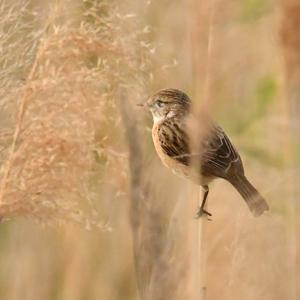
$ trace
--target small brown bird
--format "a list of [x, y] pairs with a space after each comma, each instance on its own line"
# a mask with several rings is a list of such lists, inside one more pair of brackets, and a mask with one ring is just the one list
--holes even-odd
[[[248, 180], [245, 175], [241, 158], [237, 151], [221, 127], [214, 123], [205, 112], [201, 112], [197, 117], [191, 113], [191, 99], [183, 92], [176, 89], [163, 89], [151, 96], [147, 102], [140, 105], [147, 108], [151, 111], [154, 122], [152, 132], [153, 141], [157, 152], [164, 165], [171, 169], [176, 174], [187, 178], [201, 185], [204, 189], [202, 203], [197, 214], [198, 217], [205, 215], [212, 216], [209, 212], [205, 210], [205, 204], [209, 190], [208, 185], [213, 179], [222, 178], [228, 181], [234, 186], [244, 199], [254, 216], [258, 216], [269, 209], [265, 200]], [[194, 136], [199, 135], [198, 139]]]

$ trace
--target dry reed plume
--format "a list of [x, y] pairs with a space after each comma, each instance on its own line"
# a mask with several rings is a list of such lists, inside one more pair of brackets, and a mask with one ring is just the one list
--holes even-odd
[[[5, 52], [0, 59], [4, 71], [1, 78], [2, 89], [1, 106], [5, 113], [13, 112], [14, 117], [8, 120], [1, 131], [1, 163], [0, 208], [2, 219], [17, 215], [30, 216], [45, 222], [51, 219], [62, 221], [72, 220], [76, 222], [85, 223], [87, 227], [97, 220], [96, 211], [93, 204], [97, 197], [92, 182], [94, 177], [100, 173], [115, 184], [116, 166], [125, 157], [113, 150], [112, 139], [104, 132], [107, 126], [119, 136], [120, 126], [116, 108], [116, 92], [121, 85], [130, 87], [131, 95], [136, 95], [142, 83], [140, 74], [144, 72], [146, 67], [147, 47], [140, 46], [143, 32], [134, 31], [130, 34], [122, 28], [135, 27], [134, 15], [124, 15], [105, 2], [84, 1], [74, 5], [70, 2], [49, 6], [50, 12], [44, 19], [38, 17], [38, 12], [32, 11], [28, 2], [20, 1], [12, 6], [3, 4], [0, 11], [5, 34], [1, 41], [1, 47]], [[30, 20], [25, 25], [21, 20], [26, 18]], [[129, 76], [140, 80], [128, 80]], [[136, 51], [139, 42], [138, 51], [144, 50], [143, 54]]]

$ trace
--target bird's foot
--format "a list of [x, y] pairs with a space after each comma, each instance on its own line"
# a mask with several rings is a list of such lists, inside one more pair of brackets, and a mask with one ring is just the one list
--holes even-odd
[[207, 216], [209, 221], [210, 221], [212, 220], [208, 217], [210, 217], [213, 215], [210, 213], [202, 207], [199, 207], [199, 209], [196, 215], [196, 219], [203, 217], [205, 215]]

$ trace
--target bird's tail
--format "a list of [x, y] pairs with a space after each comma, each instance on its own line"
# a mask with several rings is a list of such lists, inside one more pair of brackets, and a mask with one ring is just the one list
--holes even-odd
[[265, 211], [269, 210], [269, 207], [266, 201], [255, 188], [248, 180], [244, 175], [240, 175], [238, 176], [234, 176], [230, 181], [231, 183], [237, 190], [239, 192], [246, 202], [250, 210], [254, 216], [260, 216]]

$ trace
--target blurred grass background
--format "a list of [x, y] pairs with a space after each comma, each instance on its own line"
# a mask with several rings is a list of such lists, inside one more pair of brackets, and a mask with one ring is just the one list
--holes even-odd
[[[152, 125], [150, 117], [134, 106], [159, 88], [174, 87], [185, 90], [193, 100], [207, 104], [217, 120], [224, 128], [242, 154], [247, 175], [266, 198], [271, 209], [268, 215], [253, 219], [239, 195], [224, 181], [217, 181], [212, 184], [209, 200], [209, 210], [213, 215], [213, 221], [206, 225], [206, 299], [264, 299], [300, 299], [300, 257], [299, 160], [299, 106], [298, 102], [300, 66], [297, 19], [300, 8], [296, 1], [254, 0], [229, 0], [199, 1], [195, 0], [129, 1], [115, 1], [97, 11], [91, 9], [94, 3], [100, 4], [106, 1], [65, 1], [63, 14], [58, 16], [53, 2], [33, 0], [26, 5], [26, 16], [2, 22], [2, 32], [13, 33], [0, 50], [9, 58], [1, 61], [1, 85], [7, 101], [2, 107], [0, 124], [4, 128], [14, 128], [17, 106], [18, 89], [28, 77], [42, 39], [61, 29], [60, 25], [80, 27], [82, 22], [105, 27], [105, 22], [115, 11], [109, 7], [120, 7], [126, 19], [134, 19], [134, 28], [120, 18], [118, 27], [113, 22], [110, 28], [114, 35], [106, 36], [104, 43], [131, 48], [138, 58], [139, 72], [134, 76], [127, 72], [124, 62], [119, 63], [96, 52], [83, 62], [87, 69], [104, 69], [106, 62], [113, 71], [123, 68], [118, 76], [107, 72], [104, 90], [108, 99], [113, 95], [109, 85], [118, 84], [129, 89], [138, 82], [139, 93], [128, 101], [129, 114], [136, 120], [143, 152], [143, 180], [147, 185], [140, 223], [142, 230], [132, 231], [132, 212], [129, 187], [128, 150], [117, 97], [112, 101], [101, 100], [103, 91], [95, 93], [102, 105], [99, 123], [95, 122], [92, 167], [95, 172], [89, 179], [89, 185], [93, 187], [93, 204], [101, 221], [108, 222], [112, 230], [87, 229], [79, 225], [63, 222], [64, 216], [47, 227], [47, 218], [35, 222], [30, 213], [7, 216], [9, 220], [0, 224], [0, 298], [7, 300], [46, 300], [139, 299], [138, 290], [139, 280], [144, 286], [146, 299], [198, 299], [197, 288], [197, 221], [193, 218], [197, 208], [198, 186], [176, 177], [162, 166], [153, 149], [150, 130]], [[136, 234], [141, 241], [138, 248], [143, 272], [136, 276], [133, 246]], [[58, 42], [58, 48], [48, 60], [69, 58], [63, 56], [64, 46], [60, 47]], [[3, 0], [2, 13], [13, 11], [12, 1]], [[125, 40], [138, 29], [144, 32], [143, 41], [136, 32], [135, 43]], [[25, 56], [17, 55], [28, 42], [31, 46]], [[20, 46], [10, 50], [9, 44], [20, 40]], [[17, 56], [20, 69], [10, 69]], [[81, 45], [75, 43], [70, 45], [75, 54]], [[61, 87], [58, 98], [64, 93], [64, 86], [58, 81], [56, 86]], [[208, 95], [205, 90], [206, 77], [209, 71]], [[211, 38], [211, 53], [207, 57], [207, 45]], [[40, 33], [40, 28], [53, 21], [52, 25]], [[86, 91], [88, 95], [94, 93], [93, 85]], [[79, 80], [83, 80], [84, 73], [79, 73]], [[71, 72], [81, 70], [80, 65]], [[17, 1], [23, 8], [25, 2]]]

